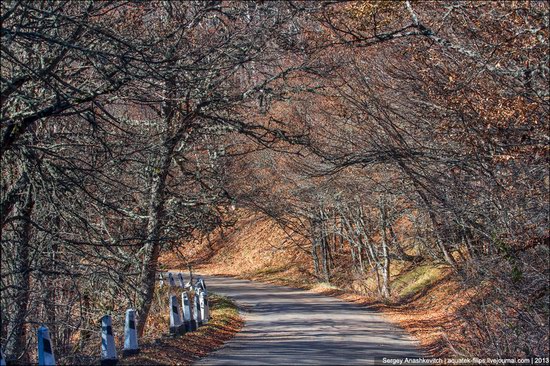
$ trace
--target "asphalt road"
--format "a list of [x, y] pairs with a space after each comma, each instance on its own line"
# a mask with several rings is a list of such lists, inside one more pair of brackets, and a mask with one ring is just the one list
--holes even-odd
[[[375, 357], [418, 357], [422, 355], [417, 343], [402, 330], [391, 324], [378, 313], [338, 299], [289, 288], [230, 278], [214, 277], [204, 277], [208, 292], [215, 292], [232, 298], [240, 307], [246, 322], [242, 330], [222, 348], [209, 356], [200, 360], [197, 365], [359, 365], [375, 364]], [[382, 363], [379, 358], [377, 364]]]

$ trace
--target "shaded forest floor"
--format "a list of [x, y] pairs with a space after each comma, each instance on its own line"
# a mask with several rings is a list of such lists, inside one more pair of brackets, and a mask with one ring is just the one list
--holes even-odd
[[460, 315], [463, 308], [467, 306], [473, 295], [473, 291], [463, 286], [450, 275], [450, 270], [443, 265], [423, 264], [408, 267], [404, 264], [392, 278], [392, 297], [390, 301], [384, 302], [377, 300], [372, 288], [371, 279], [359, 278], [345, 269], [335, 271], [331, 283], [323, 283], [314, 276], [309, 252], [297, 238], [290, 239], [273, 221], [254, 215], [244, 215], [234, 227], [223, 231], [219, 230], [203, 240], [185, 244], [180, 255], [173, 253], [162, 258], [162, 263], [167, 268], [183, 267], [192, 262], [194, 271], [205, 274], [230, 276], [305, 289], [322, 294], [336, 297], [381, 311], [387, 319], [403, 328], [419, 341], [426, 353], [433, 356], [456, 356], [462, 354], [462, 350], [471, 348], [464, 341], [463, 330], [467, 325]]

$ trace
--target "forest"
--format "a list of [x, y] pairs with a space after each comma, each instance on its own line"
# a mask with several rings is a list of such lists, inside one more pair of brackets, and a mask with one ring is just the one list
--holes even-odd
[[550, 256], [549, 215], [550, 4], [545, 1], [289, 1], [70, 1], [5, 0], [1, 2], [1, 222], [0, 345], [7, 360], [19, 365], [34, 361], [37, 326], [48, 324], [58, 360], [68, 363], [83, 362], [95, 353], [97, 322], [106, 311], [122, 314], [129, 305], [138, 311], [138, 335], [143, 336], [152, 311], [161, 255], [177, 250], [181, 244], [233, 224], [235, 212], [244, 209], [267, 216], [292, 236], [299, 236], [319, 282], [336, 283], [349, 275], [376, 282], [375, 298], [391, 301], [393, 264], [397, 261], [413, 266], [438, 263], [479, 294], [464, 319], [477, 318], [464, 337], [491, 355], [524, 357], [543, 356], [549, 353]]

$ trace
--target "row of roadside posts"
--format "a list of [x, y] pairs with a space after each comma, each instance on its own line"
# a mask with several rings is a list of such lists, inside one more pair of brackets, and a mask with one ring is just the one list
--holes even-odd
[[[176, 337], [196, 330], [209, 321], [209, 312], [208, 295], [204, 280], [199, 277], [193, 287], [192, 280], [185, 285], [182, 273], [177, 274], [179, 285], [177, 287], [173, 273], [167, 273], [169, 284], [172, 290], [169, 296], [170, 327], [169, 329], [170, 335]], [[113, 366], [118, 363], [118, 359], [112, 325], [112, 319], [110, 315], [104, 315], [101, 319], [101, 366]], [[123, 357], [139, 353], [136, 323], [136, 310], [128, 309], [125, 316]], [[48, 328], [42, 325], [38, 330], [38, 366], [55, 366], [56, 363]], [[183, 288], [181, 295], [181, 307], [177, 296], [173, 289], [178, 287]], [[0, 349], [0, 366], [6, 366], [6, 362], [3, 354]], [[160, 273], [160, 287], [164, 284], [163, 274]], [[191, 293], [186, 290], [195, 290], [191, 300]]]
[[[207, 290], [203, 279], [199, 277], [194, 288], [194, 295], [192, 299], [186, 290], [181, 291], [181, 307], [177, 294], [173, 292], [170, 295], [170, 335], [177, 336], [197, 330], [201, 326], [205, 324], [209, 321], [209, 307]], [[176, 282], [172, 273], [168, 273], [168, 282], [171, 287], [176, 287]], [[180, 272], [178, 276], [180, 281], [180, 287], [187, 288], [193, 288], [191, 284], [183, 285], [183, 278]], [[162, 282], [162, 273], [161, 280]]]

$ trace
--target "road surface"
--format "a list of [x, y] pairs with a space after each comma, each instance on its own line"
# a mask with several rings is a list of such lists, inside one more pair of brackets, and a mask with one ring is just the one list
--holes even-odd
[[230, 278], [204, 276], [208, 292], [215, 292], [230, 297], [239, 305], [246, 322], [242, 330], [221, 349], [198, 361], [197, 365], [332, 365], [374, 364], [376, 357], [418, 357], [422, 355], [417, 343], [402, 330], [386, 321], [379, 313], [338, 299], [289, 288]]

